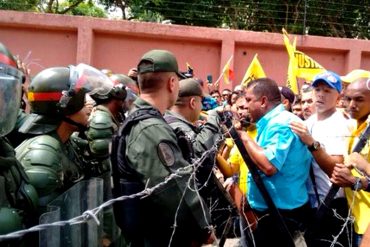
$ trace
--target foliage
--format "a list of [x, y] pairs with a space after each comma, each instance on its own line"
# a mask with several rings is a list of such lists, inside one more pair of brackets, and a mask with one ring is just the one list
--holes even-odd
[[83, 2], [76, 6], [76, 7], [71, 9], [67, 12], [65, 13], [73, 15], [86, 16], [99, 17], [103, 18], [107, 17], [106, 12], [102, 9], [96, 6], [91, 2], [86, 2], [88, 3]]
[[165, 0], [100, 0], [101, 3], [108, 7], [116, 6], [122, 9], [123, 13], [123, 19], [134, 19], [148, 21], [158, 21], [169, 20], [173, 23], [178, 24], [217, 27], [258, 31], [279, 32], [284, 27], [291, 33], [354, 38], [370, 38], [369, 0], [282, 0], [278, 1], [264, 0]]
[[37, 10], [37, 5], [39, 1], [37, 0], [0, 0], [0, 9], [14, 10], [21, 11], [33, 11]]
[[92, 0], [68, 0], [64, 1], [58, 0], [0, 0], [0, 9], [14, 10], [23, 11], [34, 11], [46, 13], [66, 14], [77, 15], [91, 16], [98, 17], [107, 17], [107, 16], [104, 10], [96, 6], [95, 5]]
[[59, 3], [63, 0], [0, 0], [0, 9], [28, 10], [33, 11], [37, 8], [41, 12], [58, 13], [62, 14], [66, 13], [84, 15], [103, 16], [102, 12], [94, 8], [94, 2], [98, 2], [108, 9], [117, 8], [122, 11], [122, 19], [156, 22], [162, 22], [186, 25], [216, 27], [257, 31], [280, 32], [283, 27], [290, 33], [366, 39], [370, 38], [370, 0], [93, 0], [66, 0], [63, 4]]

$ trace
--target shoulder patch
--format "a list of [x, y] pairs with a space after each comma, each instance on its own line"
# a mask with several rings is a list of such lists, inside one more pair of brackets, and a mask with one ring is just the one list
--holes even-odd
[[162, 142], [158, 144], [157, 149], [158, 154], [161, 161], [167, 166], [171, 166], [174, 164], [175, 160], [174, 152], [170, 145], [164, 142]]

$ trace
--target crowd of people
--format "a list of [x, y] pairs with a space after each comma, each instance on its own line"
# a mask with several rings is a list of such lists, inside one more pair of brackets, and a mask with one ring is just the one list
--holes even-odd
[[[240, 246], [359, 246], [370, 222], [370, 132], [368, 119], [370, 112], [370, 73], [359, 73], [346, 85], [335, 72], [326, 71], [317, 75], [312, 82], [304, 83], [298, 96], [287, 87], [279, 86], [272, 78], [259, 78], [231, 89], [225, 88], [220, 91], [193, 75], [180, 73], [175, 55], [167, 50], [152, 50], [145, 53], [138, 62], [137, 66], [124, 75], [82, 64], [47, 68], [35, 75], [25, 88], [29, 72], [4, 45], [0, 44], [0, 226], [0, 236], [38, 225], [40, 217], [54, 200], [77, 184], [97, 177], [103, 184], [103, 201], [121, 197], [125, 198], [104, 209], [102, 219], [103, 223], [99, 246], [201, 246], [207, 244], [223, 246], [226, 238], [239, 237]], [[42, 246], [37, 232], [10, 238], [0, 238], [0, 246]]]

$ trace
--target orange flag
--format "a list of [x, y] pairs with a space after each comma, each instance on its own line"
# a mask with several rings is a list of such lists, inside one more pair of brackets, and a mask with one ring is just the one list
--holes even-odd
[[233, 56], [231, 56], [227, 63], [225, 65], [218, 79], [216, 80], [215, 85], [218, 86], [221, 79], [223, 76], [223, 80], [226, 84], [230, 84], [234, 79], [234, 73], [232, 68], [231, 67], [231, 62], [233, 58]]

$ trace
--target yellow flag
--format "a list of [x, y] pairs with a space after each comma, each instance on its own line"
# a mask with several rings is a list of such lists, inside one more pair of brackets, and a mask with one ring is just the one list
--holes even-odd
[[298, 94], [298, 89], [297, 78], [302, 78], [308, 81], [312, 81], [316, 75], [327, 70], [313, 59], [304, 53], [300, 51], [296, 50], [296, 38], [291, 46], [288, 34], [284, 28], [282, 31], [285, 45], [289, 56], [288, 77], [287, 81], [287, 85], [294, 93]]
[[297, 68], [296, 61], [294, 57], [296, 42], [296, 38], [294, 41], [292, 46], [292, 43], [291, 45], [289, 40], [288, 33], [283, 28], [283, 33], [284, 43], [286, 47], [288, 53], [289, 59], [288, 69], [287, 76], [287, 81], [286, 83], [287, 87], [291, 89], [295, 94], [299, 93], [298, 89], [297, 76]]
[[341, 76], [341, 80], [346, 83], [350, 83], [360, 78], [370, 78], [370, 71], [368, 71], [360, 69], [358, 69], [351, 71], [351, 72], [344, 76]]
[[250, 81], [260, 78], [265, 78], [266, 76], [264, 71], [257, 57], [259, 55], [257, 54], [256, 53], [246, 72], [242, 80], [241, 84], [242, 86], [246, 86]]
[[317, 74], [321, 73], [326, 71], [326, 69], [317, 62], [303, 52], [295, 50], [294, 55], [294, 57], [296, 61], [297, 68], [297, 72], [296, 76], [299, 78], [302, 78], [308, 81], [312, 81]]

